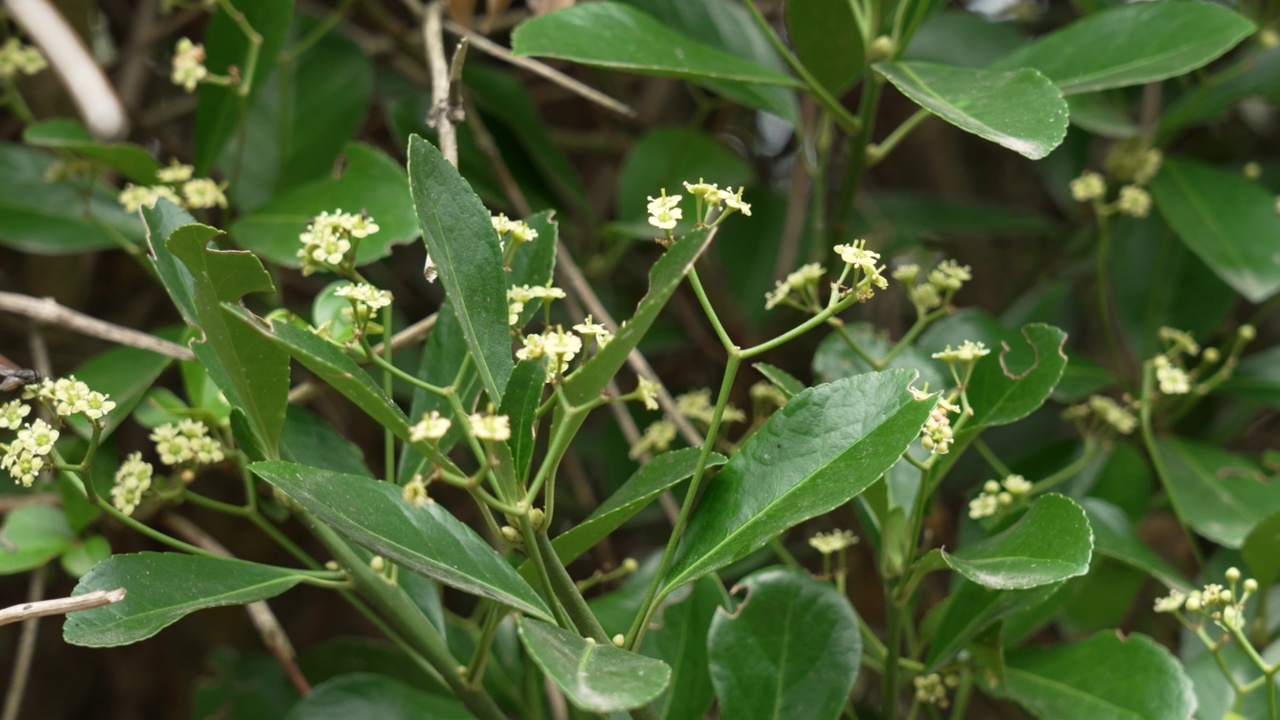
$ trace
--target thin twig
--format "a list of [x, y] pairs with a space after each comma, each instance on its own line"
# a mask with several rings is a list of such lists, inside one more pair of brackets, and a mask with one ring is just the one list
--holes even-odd
[[[300, 694], [304, 696], [310, 694], [312, 688], [296, 664], [296, 652], [278, 619], [264, 600], [246, 604], [245, 609], [264, 644], [275, 658]], [[161, 520], [176, 535], [210, 552], [230, 558], [234, 556], [214, 538], [201, 528], [186, 518], [167, 512]]]
[[192, 361], [196, 358], [190, 349], [176, 343], [139, 331], [107, 322], [61, 305], [51, 298], [39, 298], [8, 292], [0, 292], [0, 311], [10, 312], [31, 318], [41, 323], [63, 327], [81, 334], [100, 338], [118, 344], [138, 348], [180, 360]]
[[[437, 313], [433, 313], [394, 335], [391, 340], [391, 348], [393, 352], [397, 351], [408, 345], [418, 342], [426, 338], [434, 327], [437, 319]], [[295, 405], [307, 403], [324, 389], [325, 385], [311, 381], [306, 381], [292, 388], [288, 395], [288, 402]], [[381, 355], [385, 348], [383, 342], [373, 347], [374, 354]]]
[[59, 615], [91, 609], [118, 602], [126, 596], [124, 587], [112, 590], [101, 590], [70, 597], [38, 601], [31, 601], [0, 610], [0, 626], [39, 617]]
[[[47, 565], [36, 568], [29, 580], [28, 601], [21, 605], [12, 607], [0, 612], [0, 624], [7, 622], [24, 621], [15, 655], [2, 715], [2, 720], [16, 720], [19, 715], [29, 676], [33, 659], [41, 614], [31, 612], [33, 607], [47, 603], [52, 601], [40, 601], [44, 593], [48, 570]], [[6, 613], [11, 614], [7, 620], [3, 619]]]
[[450, 100], [450, 74], [444, 51], [442, 21], [444, 8], [441, 0], [435, 0], [427, 6], [422, 26], [428, 66], [431, 78], [432, 105], [426, 123], [437, 131], [441, 153], [450, 164], [457, 168], [457, 141], [455, 125], [461, 118], [457, 117], [461, 110], [452, 106]]

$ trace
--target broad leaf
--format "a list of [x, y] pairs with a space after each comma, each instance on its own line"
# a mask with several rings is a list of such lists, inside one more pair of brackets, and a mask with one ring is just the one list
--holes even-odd
[[1168, 587], [1188, 591], [1191, 587], [1171, 565], [1141, 542], [1129, 520], [1121, 509], [1110, 503], [1096, 498], [1088, 497], [1080, 501], [1087, 515], [1094, 537], [1094, 549], [1098, 555], [1108, 557], [1142, 571], [1159, 580]]
[[124, 599], [116, 603], [68, 615], [63, 630], [64, 640], [70, 644], [93, 647], [110, 647], [134, 643], [151, 637], [188, 614], [206, 608], [246, 604], [270, 598], [285, 592], [300, 582], [303, 578], [292, 570], [227, 558], [145, 552], [114, 556], [96, 566], [78, 582], [72, 595], [79, 595], [94, 591], [124, 588], [127, 594]]
[[751, 720], [781, 720], [785, 718], [830, 719], [838, 718], [856, 681], [861, 662], [862, 644], [857, 615], [847, 599], [830, 584], [812, 579], [805, 573], [792, 569], [768, 569], [749, 576], [738, 585], [748, 593], [734, 614], [716, 613], [707, 640], [712, 679], [723, 717]]
[[1275, 551], [1280, 545], [1280, 511], [1276, 511], [1255, 525], [1248, 534], [1241, 548], [1241, 553], [1249, 570], [1262, 588], [1269, 588], [1280, 575], [1280, 554]]
[[99, 142], [77, 121], [65, 118], [58, 118], [30, 125], [23, 132], [23, 141], [29, 146], [63, 150], [98, 162], [116, 171], [129, 180], [139, 184], [148, 185], [156, 181], [155, 174], [160, 165], [143, 147], [130, 143]]
[[791, 0], [785, 4], [784, 14], [788, 38], [802, 64], [827, 91], [838, 97], [850, 88], [864, 70], [865, 53], [862, 36], [848, 2], [844, 0]]
[[1274, 408], [1280, 408], [1280, 345], [1275, 345], [1264, 350], [1244, 356], [1229, 379], [1217, 388], [1221, 391], [1250, 401], [1264, 404]]
[[1009, 528], [980, 542], [965, 547], [955, 553], [943, 552], [943, 557], [952, 568], [970, 580], [985, 587], [997, 589], [1025, 589], [1056, 582], [1088, 572], [1093, 546], [1093, 538], [1089, 523], [1083, 509], [1067, 497], [1056, 494], [1047, 494], [1036, 499], [1026, 513]]
[[[274, 287], [260, 260], [249, 252], [209, 250], [208, 241], [219, 232], [205, 225], [186, 225], [173, 231], [163, 244], [163, 250], [182, 262], [189, 277], [194, 316], [187, 321], [202, 333], [202, 339], [191, 343], [193, 351], [234, 406], [241, 410], [265, 452], [274, 456], [284, 419], [288, 387], [288, 356], [242, 320], [245, 316], [231, 308], [247, 293], [274, 292]], [[162, 250], [153, 239], [153, 248], [159, 265]]]
[[1048, 79], [1034, 70], [1026, 69], [1009, 72], [998, 72], [919, 62], [876, 63], [875, 68], [906, 96], [933, 114], [962, 129], [996, 143], [1033, 160], [1045, 157], [1064, 140], [1069, 117], [1067, 105], [1060, 92]]
[[497, 235], [492, 226], [489, 213], [467, 183], [432, 144], [415, 135], [408, 144], [410, 186], [426, 246], [437, 268], [440, 280], [455, 312], [484, 387], [493, 403], [500, 401], [513, 365], [501, 254]]
[[707, 486], [678, 548], [665, 593], [747, 555], [790, 527], [842, 505], [871, 485], [900, 458], [917, 435], [936, 401], [914, 400], [906, 388], [916, 376], [910, 370], [893, 370], [856, 376], [811, 388], [795, 396], [749, 438]]
[[499, 413], [508, 416], [512, 428], [511, 437], [507, 442], [513, 456], [517, 478], [527, 477], [537, 439], [537, 411], [541, 401], [546, 378], [546, 368], [540, 360], [524, 360], [517, 364], [511, 375], [506, 391], [499, 408]]
[[8, 575], [28, 571], [42, 566], [54, 558], [72, 549], [77, 540], [61, 509], [46, 505], [30, 505], [16, 508], [5, 513], [3, 524], [0, 528], [0, 575]]
[[1005, 658], [1005, 685], [988, 685], [987, 691], [1014, 700], [1040, 718], [1089, 718], [1093, 720], [1162, 720], [1191, 717], [1196, 705], [1192, 685], [1182, 665], [1162, 646], [1146, 635], [1135, 633], [1123, 638], [1114, 631], [1102, 631], [1078, 643], [1028, 648], [1009, 652]]
[[116, 191], [101, 183], [86, 184], [83, 180], [48, 181], [45, 176], [56, 161], [52, 155], [17, 144], [0, 143], [0, 245], [38, 255], [56, 255], [80, 253], [93, 250], [119, 247], [121, 236], [130, 243], [138, 243], [144, 235], [135, 215], [126, 214], [116, 199]]
[[280, 441], [281, 459], [337, 472], [361, 475], [369, 474], [360, 447], [341, 435], [333, 425], [302, 407], [292, 404], [287, 411]]
[[1025, 590], [995, 590], [961, 579], [958, 587], [951, 592], [943, 615], [932, 637], [926, 660], [927, 671], [935, 670], [948, 662], [972, 641], [997, 622], [1016, 613], [1039, 605], [1062, 588], [1063, 584], [1049, 584]]
[[1186, 245], [1222, 279], [1252, 302], [1260, 303], [1280, 291], [1280, 263], [1276, 259], [1275, 238], [1280, 236], [1280, 217], [1277, 213], [1274, 195], [1256, 182], [1193, 161], [1169, 159], [1164, 162], [1160, 172], [1150, 185], [1152, 196], [1161, 213]]
[[786, 371], [767, 363], [759, 362], [751, 365], [788, 399], [802, 392], [807, 387], [804, 383]]
[[1170, 2], [1124, 4], [1077, 21], [1018, 50], [996, 62], [994, 69], [1036, 68], [1068, 94], [1144, 84], [1185, 74], [1218, 58], [1256, 30], [1250, 21], [1225, 7], [1201, 2], [1174, 1]]
[[797, 81], [785, 74], [699, 42], [662, 24], [652, 16], [625, 4], [607, 1], [577, 5], [527, 21], [518, 26], [511, 37], [515, 55], [559, 58], [584, 64], [645, 74], [698, 80], [723, 80], [797, 87]]
[[723, 597], [723, 591], [719, 579], [707, 576], [688, 586], [688, 596], [677, 599], [673, 597], [663, 604], [655, 620], [657, 625], [646, 634], [642, 649], [647, 654], [655, 654], [672, 668], [672, 682], [662, 696], [655, 703], [663, 720], [700, 720], [705, 717], [713, 699], [713, 689], [709, 671], [707, 639], [710, 628]]
[[569, 631], [522, 616], [518, 622], [520, 640], [534, 661], [577, 708], [591, 712], [609, 713], [643, 706], [658, 696], [667, 685], [671, 676], [671, 669], [663, 662], [607, 645], [598, 645]]
[[355, 718], [430, 718], [434, 720], [467, 720], [476, 717], [455, 698], [430, 694], [385, 675], [366, 672], [354, 672], [331, 678], [315, 686], [310, 693], [292, 706], [284, 720], [351, 720]]
[[393, 246], [413, 241], [420, 233], [404, 171], [397, 162], [378, 149], [359, 143], [351, 143], [345, 148], [346, 166], [340, 178], [320, 180], [289, 191], [238, 220], [231, 226], [230, 233], [238, 244], [277, 264], [292, 267], [301, 265], [297, 253], [302, 247], [299, 237], [312, 217], [322, 212], [342, 209], [350, 212], [367, 211], [380, 227], [379, 231], [361, 240], [356, 252], [357, 264], [364, 265], [389, 256]]
[[1265, 481], [1256, 465], [1248, 459], [1231, 454], [1215, 446], [1178, 438], [1166, 438], [1157, 441], [1155, 449], [1158, 470], [1176, 512], [1183, 521], [1199, 534], [1225, 547], [1240, 548], [1252, 527], [1272, 513], [1280, 510], [1280, 483]]
[[291, 463], [269, 462], [252, 464], [249, 469], [354, 542], [411, 570], [471, 594], [490, 599], [534, 616], [550, 619], [550, 612], [539, 596], [484, 539], [438, 504], [431, 502], [418, 509], [404, 501], [401, 489], [393, 484], [359, 476], [336, 473]]
[[1163, 146], [1169, 138], [1188, 125], [1214, 120], [1225, 113], [1238, 102], [1248, 97], [1258, 95], [1265, 97], [1271, 96], [1280, 81], [1280, 48], [1263, 48], [1260, 42], [1252, 52], [1241, 52], [1232, 64], [1225, 66], [1192, 85], [1177, 97], [1161, 114], [1157, 144]]

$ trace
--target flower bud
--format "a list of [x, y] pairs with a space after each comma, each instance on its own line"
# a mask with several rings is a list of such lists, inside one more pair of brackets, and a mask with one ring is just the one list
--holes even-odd
[[628, 573], [633, 573], [638, 569], [639, 565], [637, 561], [633, 558], [629, 557], [624, 559], [621, 565], [622, 570]]
[[1258, 582], [1254, 578], [1249, 578], [1244, 581], [1243, 586], [1245, 592], [1249, 594], [1257, 593], [1258, 587]]
[[523, 545], [524, 541], [522, 536], [519, 530], [509, 525], [505, 525], [500, 528], [501, 534], [506, 542], [512, 545]]
[[1253, 325], [1245, 324], [1238, 329], [1237, 334], [1242, 341], [1249, 342], [1256, 338], [1256, 329]]
[[868, 51], [868, 62], [876, 62], [891, 59], [895, 54], [897, 50], [897, 45], [891, 36], [882, 35], [874, 39]]
[[1226, 580], [1230, 583], [1235, 583], [1239, 581], [1241, 576], [1241, 571], [1235, 567], [1231, 567], [1226, 570], [1225, 575]]
[[542, 530], [545, 522], [545, 514], [543, 510], [539, 508], [534, 508], [529, 511], [529, 517], [534, 530], [537, 531]]
[[379, 573], [383, 572], [385, 568], [385, 559], [381, 556], [373, 556], [369, 563], [370, 569]]
[[620, 648], [624, 647], [625, 641], [625, 636], [620, 633], [613, 636], [611, 640], [614, 646]]

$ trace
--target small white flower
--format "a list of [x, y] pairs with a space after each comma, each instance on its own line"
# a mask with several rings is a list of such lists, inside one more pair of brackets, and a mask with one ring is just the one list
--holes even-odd
[[229, 205], [224, 193], [225, 183], [219, 184], [208, 178], [188, 180], [182, 186], [182, 194], [188, 207], [193, 208], [209, 208], [216, 207], [225, 208]]
[[827, 555], [833, 554], [858, 543], [860, 539], [850, 530], [836, 530], [826, 534], [818, 533], [808, 540], [808, 544], [822, 554]]
[[9, 37], [0, 48], [0, 78], [11, 79], [19, 74], [34, 75], [47, 67], [47, 62], [39, 49], [33, 46], [24, 44], [15, 37]]
[[204, 64], [205, 54], [203, 46], [184, 37], [177, 42], [172, 60], [171, 81], [182, 87], [188, 92], [194, 91], [199, 82], [208, 77], [209, 73]]
[[468, 423], [473, 435], [478, 439], [498, 442], [508, 440], [511, 435], [509, 417], [505, 415], [483, 414], [477, 413], [468, 416]]
[[1176, 611], [1182, 608], [1187, 598], [1186, 594], [1175, 589], [1171, 589], [1169, 595], [1156, 599], [1154, 605], [1154, 610], [1158, 613], [1167, 613]]
[[1167, 395], [1177, 395], [1186, 394], [1191, 391], [1190, 375], [1183, 369], [1174, 365], [1166, 355], [1161, 354], [1156, 356], [1153, 361], [1160, 392]]
[[1135, 185], [1126, 185], [1121, 188], [1116, 204], [1117, 211], [1135, 218], [1143, 218], [1148, 215], [1152, 204], [1151, 196], [1146, 190]]
[[31, 411], [31, 407], [20, 400], [16, 399], [0, 405], [0, 429], [8, 429], [17, 430], [22, 424], [24, 419]]
[[1026, 480], [1022, 475], [1013, 474], [1006, 477], [1003, 482], [1004, 487], [1011, 495], [1020, 497], [1027, 495], [1031, 490], [1033, 486], [1031, 482]]
[[973, 519], [979, 519], [991, 516], [997, 512], [999, 505], [996, 495], [982, 493], [969, 502], [969, 517]]
[[115, 476], [115, 483], [110, 492], [113, 505], [124, 514], [131, 515], [141, 501], [143, 494], [149, 489], [152, 480], [153, 470], [151, 465], [141, 460], [141, 453], [134, 452], [130, 454], [121, 465]]
[[745, 189], [741, 186], [737, 192], [732, 195], [725, 195], [723, 199], [726, 205], [729, 209], [736, 210], [747, 216], [751, 216], [751, 205], [742, 201], [742, 195]]
[[440, 415], [438, 411], [433, 410], [428, 414], [424, 414], [421, 420], [410, 428], [410, 442], [420, 442], [427, 441], [434, 442], [443, 438], [451, 426], [451, 421], [447, 418]]
[[1093, 171], [1086, 171], [1069, 183], [1072, 198], [1077, 202], [1088, 202], [1103, 198], [1106, 194], [1106, 182], [1102, 175]]
[[335, 296], [347, 298], [358, 306], [363, 306], [371, 310], [377, 310], [389, 306], [393, 300], [392, 294], [388, 291], [381, 290], [367, 283], [359, 283], [342, 286], [335, 290]]
[[947, 259], [939, 263], [929, 274], [929, 282], [940, 291], [958, 291], [964, 283], [972, 279], [970, 266], [961, 266], [954, 259]]
[[655, 382], [641, 375], [638, 379], [637, 393], [638, 392], [645, 408], [649, 410], [658, 410], [660, 407], [658, 401], [658, 393], [660, 386]]
[[171, 160], [170, 165], [164, 168], [157, 170], [156, 175], [158, 181], [166, 183], [178, 183], [185, 182], [191, 179], [193, 175], [193, 166], [180, 163], [176, 158]]
[[429, 497], [426, 484], [421, 474], [417, 474], [404, 486], [402, 494], [403, 500], [412, 507], [420, 508], [432, 502], [432, 499]]
[[648, 223], [660, 229], [667, 230], [673, 229], [682, 218], [682, 210], [677, 206], [683, 196], [667, 196], [664, 190], [662, 195], [657, 198], [649, 196], [647, 208], [649, 215]]

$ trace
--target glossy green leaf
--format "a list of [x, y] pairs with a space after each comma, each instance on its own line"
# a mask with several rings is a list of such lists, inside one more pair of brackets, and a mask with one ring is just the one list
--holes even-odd
[[1010, 527], [982, 541], [969, 545], [954, 553], [943, 552], [943, 557], [952, 568], [975, 583], [993, 589], [1025, 589], [1056, 582], [1087, 573], [1093, 550], [1093, 536], [1084, 510], [1069, 498], [1056, 494], [1047, 494], [1036, 499], [1025, 514]]
[[[210, 375], [235, 406], [243, 412], [258, 440], [268, 454], [274, 454], [284, 420], [289, 378], [288, 356], [245, 322], [242, 314], [231, 307], [247, 293], [274, 292], [275, 288], [258, 258], [248, 252], [211, 250], [207, 243], [219, 232], [211, 227], [196, 224], [176, 228], [164, 243], [164, 249], [183, 264], [190, 279], [195, 318], [187, 321], [203, 334], [202, 341], [192, 341], [191, 347]], [[153, 241], [153, 248], [158, 256], [161, 251]]]
[[655, 617], [657, 625], [646, 634], [643, 648], [646, 653], [655, 654], [672, 668], [672, 680], [666, 691], [654, 704], [663, 720], [700, 720], [706, 716], [714, 696], [709, 668], [707, 638], [712, 623], [724, 595], [719, 579], [707, 576], [688, 586], [687, 597], [670, 597]]
[[1219, 391], [1276, 408], [1280, 408], [1280, 345], [1275, 345], [1264, 350], [1245, 356], [1227, 381], [1218, 387]]
[[[435, 692], [448, 692], [447, 687], [440, 679], [412, 661], [404, 650], [388, 641], [366, 636], [346, 636], [340, 635], [326, 639], [304, 652], [298, 663], [299, 668], [311, 683], [318, 684], [340, 676], [361, 672], [376, 673], [383, 677]], [[399, 579], [422, 577], [411, 573], [399, 573]], [[423, 578], [424, 583], [432, 582]]]
[[681, 237], [654, 263], [649, 274], [650, 281], [649, 290], [639, 303], [631, 317], [604, 349], [594, 355], [566, 380], [564, 387], [565, 394], [571, 404], [580, 405], [597, 396], [625, 363], [627, 357], [648, 331], [671, 296], [715, 236], [715, 231], [704, 229]]
[[1180, 518], [1199, 534], [1225, 547], [1240, 548], [1252, 527], [1280, 507], [1280, 484], [1265, 480], [1253, 461], [1224, 451], [1216, 446], [1179, 438], [1165, 438], [1157, 441], [1155, 451], [1159, 462], [1157, 466], [1173, 506]]
[[[815, 377], [825, 382], [873, 371], [873, 367], [858, 353], [853, 350], [840, 332], [833, 332], [821, 341], [813, 356], [812, 366]], [[950, 377], [942, 366], [925, 352], [913, 345], [909, 345], [891, 359], [886, 367], [910, 369], [920, 373], [918, 387], [928, 385], [932, 392], [948, 385]], [[893, 347], [886, 336], [869, 323], [860, 321], [847, 324], [844, 330], [865, 354], [877, 360], [886, 356]]]
[[[614, 531], [662, 494], [691, 476], [696, 468], [700, 448], [687, 448], [661, 454], [642, 466], [612, 495], [597, 507], [587, 518], [553, 540], [557, 556], [566, 564], [573, 561]], [[726, 457], [713, 452], [707, 462], [708, 469], [717, 467], [726, 463]]]
[[280, 459], [337, 472], [360, 475], [369, 474], [361, 449], [348, 439], [342, 436], [334, 426], [317, 415], [297, 405], [290, 405], [287, 411], [280, 441]]
[[61, 509], [46, 505], [30, 505], [16, 508], [6, 513], [0, 531], [0, 575], [8, 575], [28, 571], [42, 566], [54, 558], [72, 549], [76, 539]]
[[1185, 74], [1216, 59], [1253, 32], [1255, 28], [1249, 20], [1224, 7], [1207, 3], [1174, 0], [1170, 2], [1124, 4], [1074, 22], [1029, 44], [996, 62], [994, 69], [1036, 68], [1068, 94], [1144, 84]]
[[1184, 591], [1190, 590], [1191, 586], [1170, 564], [1142, 543], [1129, 519], [1121, 509], [1110, 503], [1096, 498], [1088, 497], [1079, 501], [1088, 518], [1094, 537], [1094, 549], [1097, 554], [1131, 566], [1163, 582], [1166, 586]]
[[547, 373], [544, 364], [538, 360], [523, 360], [517, 364], [511, 375], [498, 412], [509, 417], [512, 430], [508, 445], [515, 463], [516, 475], [521, 478], [527, 477], [537, 439], [536, 435], [537, 411], [541, 401]]
[[848, 90], [861, 74], [864, 68], [865, 54], [862, 37], [848, 2], [844, 0], [789, 0], [784, 6], [784, 15], [788, 38], [802, 64], [828, 92], [838, 97]]
[[1102, 631], [1080, 642], [1014, 650], [1005, 655], [1005, 686], [988, 686], [986, 691], [1014, 700], [1039, 718], [1089, 718], [1093, 720], [1162, 720], [1191, 717], [1196, 705], [1192, 685], [1182, 665], [1162, 646], [1146, 635], [1134, 633], [1124, 637], [1113, 631]]
[[1122, 92], [1115, 91], [1099, 91], [1067, 97], [1069, 107], [1071, 124], [1101, 137], [1112, 139], [1123, 139], [1137, 137], [1142, 131], [1137, 121], [1131, 114], [1127, 99]]
[[1260, 43], [1253, 52], [1241, 52], [1235, 61], [1194, 84], [1181, 94], [1161, 112], [1158, 145], [1164, 145], [1168, 138], [1189, 125], [1216, 119], [1240, 101], [1251, 96], [1271, 97], [1280, 87], [1280, 48], [1263, 48]]
[[429, 694], [395, 679], [368, 672], [356, 672], [337, 676], [316, 685], [309, 694], [296, 703], [285, 716], [286, 720], [351, 720], [355, 718], [430, 718], [434, 720], [467, 720], [475, 717], [464, 705], [455, 698]]
[[[195, 118], [195, 171], [198, 176], [207, 176], [241, 123], [243, 102], [240, 85], [227, 86], [205, 83], [198, 87], [199, 101]], [[249, 82], [249, 102], [260, 91], [282, 48], [293, 16], [293, 0], [258, 0], [233, 6], [261, 38], [258, 61]], [[246, 70], [250, 43], [243, 30], [226, 12], [226, 7], [219, 6], [208, 24], [203, 43], [206, 51], [205, 65], [211, 73], [225, 75], [234, 67], [242, 74]]]
[[367, 211], [379, 225], [379, 231], [360, 241], [356, 253], [357, 265], [365, 265], [388, 256], [394, 246], [415, 240], [420, 233], [404, 171], [397, 162], [378, 149], [359, 143], [351, 143], [345, 148], [346, 166], [341, 176], [335, 179], [323, 179], [291, 190], [233, 223], [230, 232], [237, 244], [258, 254], [274, 263], [296, 268], [301, 264], [296, 253], [301, 247], [299, 237], [312, 217], [322, 212], [343, 209], [349, 212]]
[[156, 181], [155, 174], [160, 165], [143, 147], [130, 143], [99, 142], [78, 121], [67, 118], [58, 118], [30, 125], [23, 132], [23, 141], [29, 146], [61, 150], [96, 161], [118, 172], [127, 179], [135, 183], [149, 185]]
[[857, 615], [847, 599], [829, 583], [818, 581], [795, 569], [767, 569], [747, 577], [737, 586], [747, 593], [734, 614], [715, 613], [707, 639], [712, 678], [722, 717], [750, 720], [781, 720], [785, 718], [831, 719], [839, 717], [856, 680], [861, 662], [862, 644]]
[[485, 389], [494, 402], [500, 401], [513, 365], [501, 252], [488, 212], [466, 182], [432, 144], [414, 135], [409, 142], [409, 168], [410, 186], [426, 246], [438, 270], [440, 281], [451, 302]]
[[984, 68], [1023, 45], [1026, 41], [1018, 31], [1015, 23], [991, 22], [978, 14], [957, 8], [935, 14], [918, 29], [900, 56], [902, 60], [932, 62], [965, 67]]
[[806, 385], [785, 370], [764, 362], [759, 362], [751, 365], [776, 388], [783, 393], [788, 400], [806, 389]]
[[250, 470], [356, 543], [413, 571], [469, 593], [490, 599], [534, 616], [550, 619], [550, 612], [537, 594], [485, 540], [438, 504], [430, 502], [419, 509], [405, 503], [399, 486], [365, 477], [336, 473], [286, 462], [267, 462], [251, 464]]
[[1280, 575], [1280, 553], [1275, 552], [1280, 545], [1280, 510], [1277, 510], [1255, 525], [1250, 531], [1241, 547], [1241, 553], [1252, 576], [1257, 580], [1260, 587], [1269, 588]]
[[1062, 584], [1048, 584], [1035, 588], [1020, 590], [999, 590], [987, 588], [967, 580], [961, 580], [958, 587], [951, 591], [944, 613], [933, 636], [925, 662], [927, 671], [932, 671], [945, 664], [977, 637], [997, 622], [1019, 612], [1039, 605], [1062, 588]]
[[1041, 74], [1029, 68], [1005, 73], [921, 62], [876, 63], [875, 68], [906, 96], [930, 112], [954, 125], [1034, 160], [1043, 158], [1063, 141], [1068, 123], [1068, 108], [1059, 90]]
[[671, 669], [663, 662], [607, 645], [599, 645], [574, 633], [533, 619], [523, 617], [518, 620], [519, 636], [525, 648], [536, 663], [576, 707], [587, 711], [606, 713], [631, 709], [645, 705], [659, 695], [671, 679]]
[[1160, 172], [1150, 185], [1152, 196], [1161, 213], [1186, 245], [1222, 279], [1252, 302], [1260, 303], [1280, 291], [1280, 262], [1276, 261], [1274, 237], [1280, 237], [1280, 216], [1276, 212], [1274, 194], [1247, 178], [1192, 161], [1168, 159], [1164, 162]]
[[114, 556], [96, 566], [78, 582], [72, 596], [99, 590], [126, 589], [126, 597], [117, 603], [69, 614], [64, 625], [63, 639], [70, 644], [92, 647], [110, 647], [134, 643], [151, 637], [188, 614], [206, 608], [246, 604], [274, 597], [298, 584], [303, 578], [292, 570], [227, 558], [146, 552]]
[[871, 485], [899, 459], [920, 430], [936, 400], [917, 401], [906, 391], [916, 374], [902, 369], [860, 375], [811, 388], [795, 396], [756, 431], [708, 484], [678, 548], [667, 582], [668, 591], [742, 558], [792, 526], [842, 505]]
[[111, 545], [102, 535], [92, 535], [77, 543], [59, 558], [61, 567], [70, 577], [78, 578], [89, 572], [98, 563], [107, 560], [111, 555]]
[[[73, 371], [76, 379], [84, 382], [96, 391], [108, 394], [117, 406], [101, 420], [107, 428], [102, 431], [102, 437], [110, 436], [134, 409], [164, 370], [173, 362], [172, 358], [145, 350], [122, 346], [107, 351], [90, 359]], [[83, 437], [90, 437], [93, 431], [84, 415], [74, 415], [65, 419], [67, 424]], [[169, 330], [158, 335], [172, 341], [179, 339], [180, 331]]]
[[46, 174], [56, 161], [52, 155], [17, 144], [0, 143], [0, 245], [38, 255], [61, 255], [118, 247], [121, 236], [130, 243], [140, 242], [144, 234], [136, 215], [126, 214], [116, 198], [117, 192], [102, 183], [85, 184], [85, 180], [47, 181]]
[[[374, 69], [372, 60], [358, 45], [339, 31], [329, 30], [299, 54], [286, 51], [248, 109], [245, 153], [233, 198], [243, 213], [257, 208], [278, 195], [331, 174], [336, 160], [367, 117], [374, 91]], [[294, 44], [317, 28], [321, 21], [298, 15], [293, 27]], [[360, 206], [348, 205], [345, 209], [356, 212]]]
[[[646, 216], [646, 197], [657, 197], [665, 187], [668, 195], [686, 194], [681, 182], [695, 182], [700, 178], [723, 187], [744, 185], [752, 181], [753, 171], [747, 161], [711, 136], [694, 129], [684, 128], [661, 128], [639, 138], [629, 152], [619, 173], [617, 197], [619, 219], [643, 221]], [[654, 235], [655, 228], [648, 226], [649, 234]]]
[[607, 1], [581, 4], [529, 20], [517, 27], [512, 36], [513, 51], [519, 56], [553, 57], [583, 64], [644, 74], [699, 80], [723, 80], [797, 87], [796, 81], [784, 73], [766, 68], [748, 60], [704, 44], [667, 27], [652, 16], [625, 4]]
[[[697, 2], [682, 0], [622, 0], [650, 15], [668, 28], [712, 48], [724, 51], [779, 73], [790, 73], [788, 67], [744, 5], [736, 0], [701, 0]], [[735, 103], [772, 113], [794, 125], [799, 122], [799, 104], [795, 93], [791, 88], [723, 80], [700, 80], [699, 84]]]

